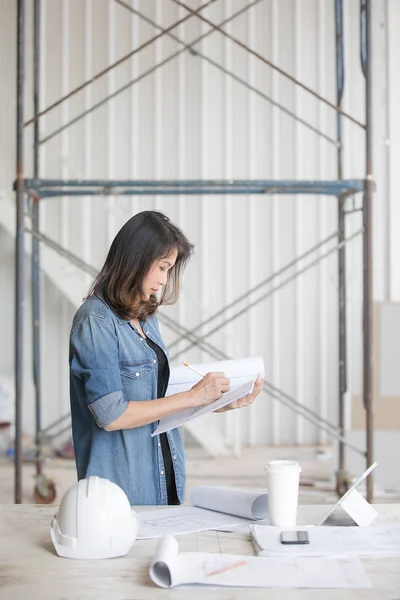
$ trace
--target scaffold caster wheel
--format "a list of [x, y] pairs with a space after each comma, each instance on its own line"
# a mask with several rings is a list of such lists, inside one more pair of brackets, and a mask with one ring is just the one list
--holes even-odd
[[34, 488], [34, 499], [37, 504], [51, 504], [56, 497], [56, 488], [54, 482], [50, 479], [42, 475], [41, 475], [36, 478], [36, 484]]

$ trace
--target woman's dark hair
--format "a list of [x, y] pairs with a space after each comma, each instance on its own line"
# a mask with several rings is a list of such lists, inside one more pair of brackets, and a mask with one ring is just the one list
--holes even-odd
[[[173, 224], [167, 216], [157, 211], [143, 211], [131, 218], [120, 230], [111, 244], [105, 263], [93, 283], [88, 295], [100, 295], [118, 316], [127, 320], [138, 318], [143, 320], [155, 312], [160, 304], [172, 304], [176, 301], [179, 294], [181, 273], [194, 248], [179, 228]], [[178, 253], [176, 261], [173, 267], [169, 270], [167, 283], [164, 288], [160, 301], [152, 294], [148, 300], [143, 299], [142, 290], [143, 281], [155, 261], [165, 257], [176, 248]]]

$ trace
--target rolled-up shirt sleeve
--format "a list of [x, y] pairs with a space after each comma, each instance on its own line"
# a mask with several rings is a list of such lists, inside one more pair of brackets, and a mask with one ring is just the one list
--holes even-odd
[[104, 318], [94, 315], [89, 315], [80, 322], [71, 334], [71, 372], [82, 381], [84, 385], [87, 404], [97, 423], [101, 427], [105, 427], [120, 417], [126, 410], [128, 403], [124, 398], [119, 365], [118, 340], [112, 325]]

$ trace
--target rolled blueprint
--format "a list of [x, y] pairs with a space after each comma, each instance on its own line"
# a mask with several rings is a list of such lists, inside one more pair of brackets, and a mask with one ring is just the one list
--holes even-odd
[[266, 519], [268, 514], [268, 504], [267, 493], [263, 493], [226, 487], [200, 485], [192, 491], [191, 498], [192, 505], [202, 508], [256, 520]]

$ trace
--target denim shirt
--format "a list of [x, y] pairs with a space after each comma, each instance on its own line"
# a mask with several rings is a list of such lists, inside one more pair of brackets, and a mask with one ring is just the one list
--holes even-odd
[[[159, 505], [168, 503], [165, 472], [159, 436], [150, 437], [157, 426], [157, 422], [134, 428], [108, 432], [104, 428], [122, 415], [126, 409], [129, 401], [145, 401], [157, 398], [157, 380], [158, 368], [156, 355], [141, 335], [130, 322], [118, 317], [102, 299], [92, 295], [81, 306], [74, 317], [70, 338], [70, 396], [73, 438], [78, 479], [96, 475], [106, 478], [119, 485], [126, 493], [131, 505]], [[173, 463], [178, 500], [184, 502], [186, 476], [183, 444], [178, 428], [167, 433]], [[146, 336], [160, 346], [168, 357], [167, 351], [160, 333], [156, 316], [152, 314], [141, 326]]]

